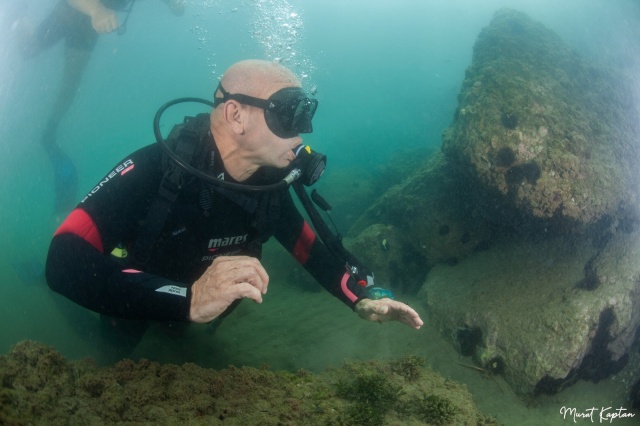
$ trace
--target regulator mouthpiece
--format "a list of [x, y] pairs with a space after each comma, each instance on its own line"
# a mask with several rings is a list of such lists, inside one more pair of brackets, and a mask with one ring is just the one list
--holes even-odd
[[299, 168], [301, 171], [300, 181], [306, 186], [310, 186], [316, 183], [322, 175], [326, 167], [327, 156], [318, 152], [312, 151], [309, 146], [301, 144], [293, 149], [296, 158], [293, 162], [294, 167]]

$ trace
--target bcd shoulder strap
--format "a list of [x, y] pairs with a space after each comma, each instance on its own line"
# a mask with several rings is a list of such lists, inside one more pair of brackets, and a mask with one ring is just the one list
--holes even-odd
[[[146, 265], [156, 244], [160, 237], [168, 217], [172, 211], [172, 207], [182, 188], [195, 178], [164, 155], [162, 161], [163, 177], [156, 196], [150, 207], [146, 218], [140, 227], [133, 251], [133, 259], [135, 263], [142, 266]], [[193, 117], [185, 117], [182, 124], [174, 126], [167, 139], [166, 143], [182, 160], [196, 168], [200, 168], [205, 158], [204, 153], [207, 149], [209, 122], [209, 114], [204, 113]]]

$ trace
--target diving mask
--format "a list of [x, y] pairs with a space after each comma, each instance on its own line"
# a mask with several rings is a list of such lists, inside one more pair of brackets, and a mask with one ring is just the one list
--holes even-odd
[[229, 100], [234, 100], [242, 104], [257, 107], [263, 109], [266, 123], [271, 132], [277, 136], [285, 139], [294, 137], [301, 133], [312, 133], [312, 119], [317, 108], [318, 103], [317, 99], [310, 99], [300, 87], [287, 87], [279, 90], [274, 93], [267, 99], [262, 99], [242, 94], [230, 94], [219, 84], [218, 88], [224, 97], [214, 99], [214, 108], [223, 103]]

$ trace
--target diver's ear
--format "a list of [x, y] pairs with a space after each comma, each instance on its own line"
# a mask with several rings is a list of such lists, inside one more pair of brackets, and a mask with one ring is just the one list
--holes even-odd
[[234, 133], [239, 134], [244, 134], [245, 130], [246, 116], [246, 109], [241, 106], [238, 102], [232, 100], [228, 100], [224, 105], [224, 115], [225, 121], [229, 127]]

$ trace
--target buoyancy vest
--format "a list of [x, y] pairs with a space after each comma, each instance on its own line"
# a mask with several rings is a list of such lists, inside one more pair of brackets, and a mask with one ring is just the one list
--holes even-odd
[[[138, 233], [133, 252], [133, 261], [142, 267], [147, 263], [171, 213], [173, 205], [185, 187], [194, 188], [193, 181], [198, 179], [171, 160], [167, 155], [163, 153], [162, 162], [163, 176], [156, 196]], [[214, 191], [240, 206], [252, 217], [251, 226], [258, 231], [258, 243], [263, 243], [272, 235], [280, 215], [281, 198], [286, 191], [271, 191], [254, 194], [246, 194], [219, 187], [212, 184], [200, 181], [199, 203], [204, 212], [214, 209], [212, 192]], [[210, 124], [209, 114], [203, 113], [193, 117], [187, 116], [182, 123], [173, 127], [166, 141], [171, 150], [185, 162], [197, 169], [213, 175], [214, 169], [214, 161], [212, 156], [216, 155], [216, 150], [212, 146], [213, 140], [209, 132]], [[265, 170], [263, 173], [268, 181], [281, 179], [282, 171]]]

